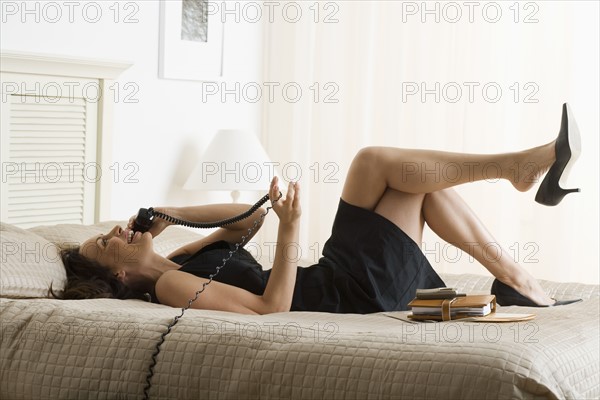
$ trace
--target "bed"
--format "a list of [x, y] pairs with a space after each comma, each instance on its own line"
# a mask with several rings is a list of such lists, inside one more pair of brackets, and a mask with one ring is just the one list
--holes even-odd
[[[540, 309], [500, 306], [500, 312], [535, 312], [536, 320], [517, 323], [479, 323], [454, 321], [439, 323], [416, 323], [408, 321], [406, 312], [381, 313], [365, 315], [293, 312], [255, 316], [215, 311], [189, 310], [167, 337], [158, 356], [149, 396], [153, 399], [417, 399], [421, 398], [482, 399], [544, 398], [591, 399], [600, 397], [599, 286], [595, 285], [542, 281], [542, 285], [553, 297], [582, 297], [583, 302], [563, 307]], [[118, 223], [113, 221], [91, 225], [59, 225], [22, 229], [2, 223], [2, 267], [0, 279], [0, 399], [71, 399], [76, 398], [137, 399], [142, 397], [152, 354], [162, 332], [179, 310], [138, 300], [125, 301], [109, 299], [64, 301], [47, 298], [50, 281], [57, 290], [64, 284], [64, 271], [56, 249], [77, 243]], [[470, 293], [488, 292], [492, 281], [489, 276], [443, 274], [442, 278], [449, 285]], [[172, 227], [155, 239], [155, 250], [163, 255], [200, 235], [183, 228]]]

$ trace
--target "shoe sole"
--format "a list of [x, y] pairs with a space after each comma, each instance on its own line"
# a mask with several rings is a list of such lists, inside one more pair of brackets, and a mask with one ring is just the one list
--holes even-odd
[[579, 157], [581, 153], [581, 139], [580, 132], [570, 106], [567, 102], [565, 105], [566, 106], [568, 127], [568, 141], [571, 154], [570, 158], [565, 167], [559, 179], [559, 186], [564, 189], [566, 188], [566, 182], [570, 173], [572, 167], [575, 163]]

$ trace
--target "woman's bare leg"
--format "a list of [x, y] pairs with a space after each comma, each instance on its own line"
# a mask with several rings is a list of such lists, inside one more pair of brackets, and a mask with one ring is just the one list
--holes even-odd
[[430, 193], [425, 195], [422, 209], [424, 218], [427, 224], [439, 237], [469, 254], [477, 260], [497, 278], [540, 305], [546, 305], [554, 302], [543, 290], [535, 278], [511, 258], [509, 254], [500, 246], [474, 213], [457, 193], [452, 188]]
[[385, 147], [366, 147], [358, 152], [350, 167], [343, 190], [342, 197], [348, 203], [371, 210], [375, 208], [387, 188], [391, 188], [402, 192], [416, 194], [430, 193], [465, 183], [483, 180], [507, 179], [520, 191], [529, 190], [540, 175], [548, 169], [555, 159], [554, 141], [545, 145], [519, 152], [487, 155], [445, 152], [432, 150], [408, 149]]
[[443, 239], [456, 245], [478, 260], [497, 278], [539, 304], [549, 304], [553, 302], [544, 292], [538, 282], [503, 251], [499, 253], [500, 258], [495, 262], [491, 262], [488, 254], [484, 254], [485, 245], [496, 241], [457, 194], [446, 189], [456, 185], [487, 179], [508, 179], [519, 192], [529, 190], [540, 175], [548, 169], [555, 159], [555, 141], [545, 145], [519, 152], [487, 155], [443, 152], [439, 151], [382, 147], [368, 147], [361, 150], [355, 157], [350, 167], [341, 196], [343, 200], [353, 205], [377, 212], [392, 221], [402, 229], [417, 243], [421, 244], [423, 220]]
[[422, 241], [424, 222], [441, 238], [450, 244], [459, 248], [477, 260], [497, 278], [540, 305], [550, 304], [554, 301], [545, 293], [535, 278], [511, 258], [509, 254], [502, 248], [460, 196], [452, 189], [446, 189], [427, 194], [415, 194], [400, 192], [388, 187], [373, 211], [383, 216], [395, 224], [420, 246]]
[[422, 241], [425, 220], [422, 212], [424, 200], [426, 196], [425, 194], [414, 194], [401, 192], [388, 188], [384, 193], [380, 200], [374, 209], [374, 212], [381, 215], [395, 224], [412, 239], [420, 248]]

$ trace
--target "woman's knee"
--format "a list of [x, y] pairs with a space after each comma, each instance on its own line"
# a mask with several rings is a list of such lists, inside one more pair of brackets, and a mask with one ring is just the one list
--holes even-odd
[[352, 162], [353, 166], [356, 166], [368, 168], [372, 168], [380, 164], [381, 158], [381, 148], [374, 146], [367, 146], [359, 150], [355, 156]]
[[384, 175], [380, 166], [378, 151], [376, 147], [366, 147], [357, 152], [351, 164], [347, 175], [342, 194], [342, 198], [350, 204], [370, 210], [374, 209], [387, 187], [386, 177]]

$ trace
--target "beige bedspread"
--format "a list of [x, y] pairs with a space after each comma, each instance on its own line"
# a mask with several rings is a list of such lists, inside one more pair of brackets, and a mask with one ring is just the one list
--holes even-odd
[[[382, 314], [279, 313], [261, 316], [248, 316], [225, 312], [190, 310], [167, 337], [159, 356], [150, 396], [154, 399], [409, 399], [428, 398], [473, 399], [496, 398], [596, 398], [600, 397], [599, 358], [599, 308], [598, 285], [542, 283], [553, 296], [562, 297], [580, 296], [587, 300], [578, 304], [553, 308], [501, 307], [500, 312], [535, 312], [538, 316], [533, 322], [484, 324], [468, 322], [410, 323]], [[178, 309], [138, 301], [102, 300], [68, 301], [41, 299], [0, 299], [0, 399], [62, 398], [136, 399], [142, 397], [148, 366], [157, 340]], [[445, 282], [470, 292], [489, 291], [490, 278], [471, 275], [443, 275]], [[407, 313], [391, 313], [400, 317]]]

